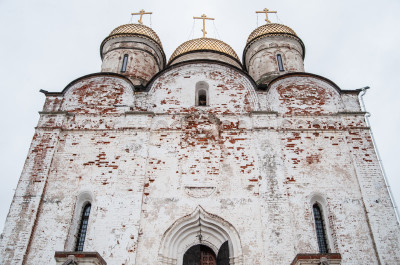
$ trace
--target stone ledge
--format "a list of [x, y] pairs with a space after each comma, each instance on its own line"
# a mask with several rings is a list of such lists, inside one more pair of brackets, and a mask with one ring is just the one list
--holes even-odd
[[367, 114], [367, 112], [339, 112], [336, 114], [341, 115], [361, 115], [363, 116]]
[[273, 115], [278, 116], [279, 113], [276, 111], [251, 111], [251, 113], [250, 111], [251, 115]]
[[56, 251], [54, 256], [56, 261], [57, 265], [71, 264], [82, 265], [107, 265], [106, 261], [100, 256], [98, 252], [62, 252]]
[[333, 132], [340, 131], [342, 132], [352, 130], [370, 130], [370, 127], [350, 127], [337, 129], [333, 128], [325, 128], [327, 129], [321, 128], [272, 128], [271, 126], [271, 129], [275, 129], [277, 131], [296, 131], [321, 132], [331, 131]]
[[300, 253], [299, 255], [298, 253], [292, 262], [291, 265], [320, 265], [318, 264], [327, 265], [340, 265], [341, 263], [341, 254], [337, 253], [329, 253], [323, 254], [317, 253], [319, 254], [307, 253]]
[[39, 114], [42, 115], [68, 115], [66, 116], [74, 115], [72, 114], [67, 111], [39, 111]]
[[154, 112], [144, 111], [127, 111], [126, 110], [125, 115], [149, 115], [154, 116], [155, 114]]

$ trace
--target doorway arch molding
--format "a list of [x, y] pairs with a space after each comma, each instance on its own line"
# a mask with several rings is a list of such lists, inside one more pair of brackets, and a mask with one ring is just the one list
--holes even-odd
[[[159, 265], [177, 265], [182, 263], [184, 253], [191, 247], [195, 245], [200, 244], [210, 247], [217, 255], [219, 250], [219, 249], [224, 242], [228, 240], [230, 265], [238, 265], [243, 264], [243, 260], [242, 249], [239, 235], [237, 231], [229, 222], [218, 216], [207, 212], [199, 205], [193, 212], [177, 220], [167, 229], [162, 238], [159, 253]], [[201, 232], [201, 241], [198, 236]]]

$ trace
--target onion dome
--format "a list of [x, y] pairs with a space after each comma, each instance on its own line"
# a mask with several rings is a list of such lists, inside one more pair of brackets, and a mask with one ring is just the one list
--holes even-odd
[[146, 26], [142, 24], [125, 24], [120, 26], [119, 26], [112, 31], [103, 41], [100, 48], [100, 51], [102, 51], [104, 44], [108, 41], [115, 38], [122, 37], [136, 36], [147, 39], [153, 42], [158, 45], [161, 50], [162, 50], [162, 45], [161, 41], [158, 36], [151, 28]]
[[[203, 37], [187, 41], [182, 44], [174, 51], [169, 60], [169, 65], [184, 61], [193, 60], [198, 60], [205, 59], [221, 61], [231, 64], [237, 67], [241, 68], [240, 60], [236, 53], [231, 46], [220, 40], [211, 38], [205, 38]], [[210, 53], [214, 53], [215, 55], [209, 56]], [[192, 56], [186, 56], [190, 54]]]
[[297, 35], [294, 30], [287, 26], [281, 24], [275, 23], [267, 23], [255, 29], [249, 36], [247, 40], [246, 47], [250, 45], [252, 43], [260, 39], [265, 38], [269, 36], [285, 36], [296, 39], [298, 41], [299, 41], [303, 49], [303, 58], [305, 54], [305, 50], [304, 45], [300, 38]]
[[246, 44], [248, 44], [254, 40], [257, 39], [264, 37], [267, 35], [274, 34], [279, 34], [277, 35], [284, 34], [288, 34], [297, 37], [297, 34], [289, 27], [281, 24], [273, 23], [270, 23], [263, 25], [255, 29], [249, 36]]

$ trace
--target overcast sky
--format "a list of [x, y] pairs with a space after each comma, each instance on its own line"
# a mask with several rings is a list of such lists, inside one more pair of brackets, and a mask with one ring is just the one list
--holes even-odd
[[208, 37], [217, 37], [232, 46], [240, 58], [247, 38], [251, 31], [264, 23], [264, 16], [255, 14], [256, 10], [267, 8], [278, 11], [278, 16], [271, 15], [271, 20], [291, 27], [303, 41], [306, 47], [305, 70], [325, 77], [333, 81], [342, 89], [355, 89], [367, 86], [371, 87], [365, 97], [367, 110], [372, 114], [370, 119], [376, 140], [396, 201], [400, 205], [400, 112], [398, 108], [400, 96], [399, 64], [400, 60], [400, 0], [368, 0], [271, 0], [267, 1], [251, 0], [204, 0], [200, 1], [166, 0], [127, 1], [119, 0], [73, 0], [65, 1], [43, 0], [0, 0], [0, 110], [2, 114], [0, 161], [2, 183], [0, 187], [0, 232], [2, 230], [39, 116], [45, 97], [38, 90], [60, 91], [71, 81], [81, 76], [100, 71], [101, 61], [99, 54], [99, 47], [103, 39], [116, 27], [131, 22], [130, 13], [143, 9], [154, 12], [152, 16], [145, 17], [144, 22], [155, 30], [161, 40], [168, 59], [176, 47], [190, 38], [201, 37], [200, 21], [193, 23], [193, 16], [204, 14], [217, 20], [207, 23]]

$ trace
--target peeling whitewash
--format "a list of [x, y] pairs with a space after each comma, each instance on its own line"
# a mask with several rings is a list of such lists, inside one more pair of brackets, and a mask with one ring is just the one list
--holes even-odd
[[[150, 66], [152, 78], [146, 90], [137, 91], [129, 79], [122, 76], [100, 73], [84, 77], [74, 82], [62, 93], [48, 93], [1, 238], [0, 264], [56, 264], [55, 251], [73, 251], [83, 202], [88, 199], [92, 204], [84, 252], [97, 252], [109, 264], [181, 264], [185, 250], [198, 243], [199, 221], [203, 224], [203, 243], [217, 253], [222, 243], [228, 240], [231, 264], [291, 264], [298, 253], [319, 253], [312, 207], [316, 201], [320, 204], [324, 214], [329, 251], [341, 254], [341, 264], [400, 264], [400, 231], [358, 98], [358, 91], [342, 91], [330, 81], [315, 75], [302, 73], [282, 75], [262, 89], [257, 88], [253, 79], [241, 70], [220, 62], [192, 62], [171, 66], [154, 77], [159, 65]], [[196, 106], [196, 84], [206, 82], [208, 97], [207, 106]], [[290, 45], [282, 51], [293, 52], [301, 60], [301, 47], [290, 39]], [[134, 55], [148, 64], [152, 64], [143, 53]], [[119, 63], [118, 56], [110, 52], [107, 56]], [[129, 64], [128, 78], [134, 78], [133, 69]], [[264, 74], [257, 63], [256, 76]], [[295, 68], [303, 68], [302, 62], [297, 62]]]

